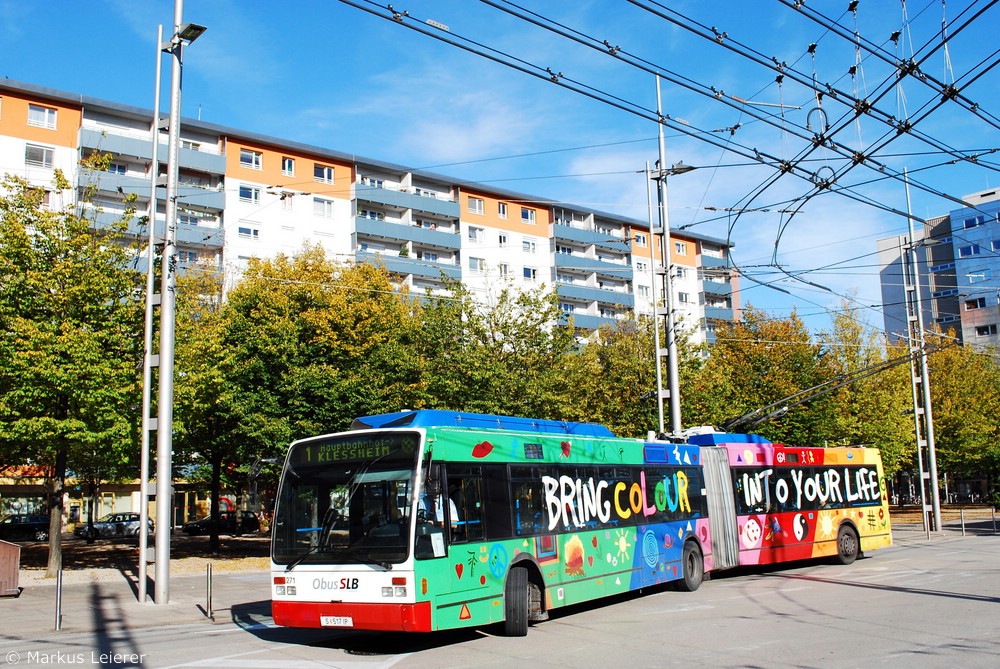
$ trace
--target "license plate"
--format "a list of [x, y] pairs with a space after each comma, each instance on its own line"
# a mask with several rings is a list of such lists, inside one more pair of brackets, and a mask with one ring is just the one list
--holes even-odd
[[353, 627], [353, 618], [349, 616], [321, 616], [320, 619], [321, 625], [325, 627]]

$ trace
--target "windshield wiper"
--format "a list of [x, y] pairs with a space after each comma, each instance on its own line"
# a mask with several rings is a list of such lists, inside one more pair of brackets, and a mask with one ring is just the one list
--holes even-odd
[[393, 569], [393, 564], [375, 559], [365, 554], [359, 549], [352, 549], [347, 551], [346, 554], [362, 563], [380, 567], [388, 572]]
[[318, 552], [325, 547], [321, 544], [316, 544], [285, 567], [286, 572], [290, 571], [303, 562], [308, 557]]

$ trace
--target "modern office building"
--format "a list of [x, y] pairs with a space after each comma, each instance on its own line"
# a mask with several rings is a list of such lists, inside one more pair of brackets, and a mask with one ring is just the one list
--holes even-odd
[[[651, 313], [662, 294], [657, 268], [662, 266], [658, 238], [645, 222], [521, 193], [510, 192], [407, 167], [185, 118], [179, 131], [178, 244], [180, 267], [197, 263], [217, 268], [233, 286], [250, 258], [296, 253], [306, 242], [321, 245], [329, 256], [344, 262], [380, 263], [404, 286], [417, 293], [445, 291], [444, 277], [462, 281], [487, 305], [497, 286], [555, 288], [562, 309], [584, 333], [638, 313]], [[152, 187], [152, 111], [8, 80], [0, 80], [0, 172], [20, 176], [47, 192], [48, 204], [54, 208], [77, 202], [84, 188], [93, 187], [97, 227], [121, 218], [124, 195], [135, 194], [140, 214], [148, 209]], [[670, 234], [669, 246], [674, 270], [673, 297], [680, 323], [694, 342], [713, 341], [714, 323], [739, 317], [738, 282], [728, 265], [729, 244], [723, 240], [686, 232]], [[156, 230], [163, 232], [167, 132], [159, 130]], [[80, 167], [80, 160], [95, 152], [111, 155], [109, 168], [99, 171]], [[61, 192], [51, 190], [54, 170], [60, 169], [77, 189]], [[129, 232], [147, 236], [144, 222], [137, 217]]]
[[957, 338], [970, 346], [1000, 346], [998, 331], [1000, 324], [1000, 188], [963, 196], [967, 206], [928, 220], [915, 231], [913, 245], [906, 235], [878, 240], [878, 248], [885, 328], [891, 339], [896, 340], [906, 333], [907, 313], [904, 295], [904, 273], [909, 266], [902, 259], [912, 246], [917, 252], [917, 267], [920, 283], [925, 326], [930, 329], [932, 324], [945, 333], [952, 331]]

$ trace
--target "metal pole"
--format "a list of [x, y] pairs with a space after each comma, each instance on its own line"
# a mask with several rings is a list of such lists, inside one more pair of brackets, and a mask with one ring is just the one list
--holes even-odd
[[[673, 305], [671, 266], [671, 257], [666, 179], [665, 139], [662, 122], [658, 124], [658, 151], [659, 173], [657, 181], [658, 187], [659, 213], [661, 240], [661, 255], [663, 266], [664, 305], [666, 310], [666, 326], [668, 369], [668, 384], [671, 432], [676, 437], [682, 432], [675, 315]], [[658, 117], [662, 117], [660, 94], [660, 77], [656, 75], [657, 113]], [[659, 399], [662, 408], [662, 395]]]
[[170, 114], [168, 134], [168, 160], [166, 202], [166, 231], [162, 258], [160, 326], [160, 352], [157, 433], [157, 453], [155, 571], [155, 602], [159, 605], [169, 604], [169, 561], [172, 518], [172, 437], [176, 267], [176, 234], [177, 224], [176, 205], [178, 173], [182, 67], [182, 41], [178, 34], [182, 26], [183, 0], [175, 0], [174, 25], [170, 48], [172, 57]]
[[154, 266], [155, 228], [157, 205], [156, 187], [159, 168], [158, 151], [160, 97], [162, 54], [161, 50], [163, 27], [160, 23], [157, 33], [154, 104], [152, 127], [151, 187], [148, 220], [148, 235], [145, 322], [140, 466], [140, 522], [138, 568], [138, 601], [145, 604], [147, 597], [149, 494], [149, 469], [150, 431], [156, 429], [151, 420], [153, 318], [154, 305]]
[[649, 240], [650, 252], [651, 292], [651, 302], [653, 310], [655, 376], [656, 380], [658, 419], [658, 430], [657, 435], [663, 434], [665, 429], [663, 401], [660, 397], [662, 393], [662, 372], [660, 362], [660, 325], [657, 316], [657, 309], [658, 301], [656, 295], [656, 266], [654, 241], [655, 237], [653, 222], [653, 208], [650, 182], [651, 177], [649, 164], [647, 160], [645, 167], [648, 213], [648, 217], [650, 236]]
[[[917, 324], [919, 333], [918, 340], [920, 348], [920, 364], [922, 381], [923, 401], [926, 429], [927, 452], [929, 463], [930, 493], [933, 518], [933, 524], [935, 531], [941, 531], [941, 517], [937, 470], [935, 442], [929, 373], [926, 349], [924, 339], [924, 326], [921, 300], [916, 248], [912, 246], [913, 236], [913, 217], [908, 215], [908, 220], [911, 239], [911, 256], [915, 279], [915, 297]], [[910, 193], [907, 170], [904, 169], [904, 175], [907, 205], [907, 214], [911, 213]]]
[[61, 612], [62, 596], [62, 583], [63, 571], [61, 568], [57, 571], [56, 592], [55, 621], [55, 631], [61, 631], [62, 616]]
[[213, 582], [212, 577], [212, 564], [207, 562], [206, 567], [206, 614], [208, 618], [214, 620], [213, 610], [212, 595]]
[[[929, 525], [926, 512], [927, 501], [924, 478], [924, 469], [922, 441], [924, 433], [921, 420], [920, 405], [920, 397], [918, 393], [917, 384], [918, 373], [915, 352], [915, 337], [916, 333], [909, 321], [910, 317], [908, 313], [908, 345], [910, 353], [911, 389], [915, 430], [916, 452], [916, 460], [918, 468], [918, 481], [921, 516], [923, 529], [929, 534]], [[912, 266], [917, 256], [904, 253], [904, 251], [912, 251], [914, 242], [912, 224], [910, 228], [909, 248], [900, 243], [898, 248], [904, 273], [904, 288], [916, 278], [918, 283], [916, 288], [919, 292], [919, 274], [911, 267], [907, 267], [907, 262]], [[908, 310], [915, 309], [910, 296], [910, 292], [906, 290], [905, 295]], [[909, 484], [912, 488], [912, 479]]]
[[965, 514], [965, 510], [963, 507], [960, 511], [960, 515], [962, 532], [962, 537], [966, 536]]

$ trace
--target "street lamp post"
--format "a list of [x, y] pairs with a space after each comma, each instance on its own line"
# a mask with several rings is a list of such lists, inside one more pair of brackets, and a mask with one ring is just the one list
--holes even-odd
[[171, 82], [171, 97], [168, 136], [168, 161], [165, 210], [166, 224], [161, 275], [160, 336], [157, 436], [156, 531], [155, 554], [155, 604], [169, 604], [169, 561], [172, 520], [172, 437], [176, 270], [177, 197], [183, 45], [192, 42], [205, 31], [204, 26], [183, 23], [183, 0], [175, 0], [174, 31], [170, 40], [161, 45], [162, 50], [172, 55]]
[[[658, 154], [657, 169], [653, 178], [657, 181], [658, 207], [662, 266], [659, 270], [661, 274], [664, 306], [666, 321], [666, 351], [661, 351], [658, 346], [656, 363], [659, 370], [660, 359], [665, 352], [667, 358], [668, 386], [666, 397], [669, 401], [669, 407], [671, 434], [678, 438], [682, 432], [676, 328], [676, 316], [673, 304], [670, 239], [666, 180], [668, 176], [684, 173], [695, 168], [679, 163], [675, 164], [673, 168], [666, 168], [664, 131], [662, 123], [658, 123]], [[660, 406], [661, 426], [662, 431], [663, 402], [665, 394], [658, 377], [657, 398]], [[663, 118], [660, 99], [660, 77], [656, 76], [657, 116]]]

